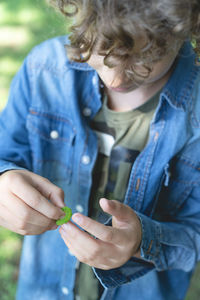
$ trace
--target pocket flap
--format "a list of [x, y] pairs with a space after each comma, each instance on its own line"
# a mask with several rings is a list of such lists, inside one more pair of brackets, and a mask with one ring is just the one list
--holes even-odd
[[31, 109], [28, 116], [27, 121], [27, 128], [31, 131], [36, 133], [42, 137], [42, 138], [47, 140], [53, 143], [65, 142], [71, 144], [72, 144], [75, 134], [75, 129], [71, 120], [68, 118], [43, 112], [40, 112], [34, 109]]

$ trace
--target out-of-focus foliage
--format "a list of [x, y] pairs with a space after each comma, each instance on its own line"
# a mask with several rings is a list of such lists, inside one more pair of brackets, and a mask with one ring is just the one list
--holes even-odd
[[19, 257], [20, 257], [22, 237], [12, 232], [2, 228], [0, 228], [0, 299], [3, 300], [13, 300], [15, 295], [17, 278], [18, 278], [18, 273]]
[[[0, 111], [6, 103], [8, 96], [10, 82], [22, 63], [25, 57], [33, 46], [51, 37], [58, 35], [66, 34], [67, 32], [66, 20], [61, 15], [57, 13], [45, 3], [45, 0], [0, 0]], [[0, 300], [14, 300], [15, 296], [19, 262], [22, 241], [22, 237], [10, 231], [0, 227]]]
[[66, 34], [67, 30], [67, 23], [63, 16], [57, 13], [49, 6], [45, 2], [45, 0], [0, 0], [0, 111], [5, 104], [8, 97], [8, 91], [11, 79], [19, 68], [23, 60], [32, 47], [42, 41], [54, 36], [59, 35]]

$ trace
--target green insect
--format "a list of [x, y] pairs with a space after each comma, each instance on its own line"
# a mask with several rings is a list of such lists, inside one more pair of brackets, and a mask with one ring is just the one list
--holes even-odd
[[70, 219], [72, 215], [72, 210], [68, 207], [62, 207], [64, 208], [60, 208], [65, 212], [65, 217], [62, 218], [56, 221], [56, 223], [59, 227], [59, 225], [63, 225], [63, 224], [68, 222]]

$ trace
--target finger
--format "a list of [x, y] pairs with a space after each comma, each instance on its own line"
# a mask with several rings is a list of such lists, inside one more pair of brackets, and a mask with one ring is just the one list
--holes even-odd
[[63, 239], [70, 250], [80, 261], [87, 264], [91, 266], [104, 268], [109, 266], [113, 264], [108, 258], [113, 256], [113, 249], [105, 243], [94, 239], [86, 233], [77, 228], [73, 223], [69, 222], [61, 227], [59, 231]]
[[24, 221], [25, 223], [39, 226], [40, 227], [47, 228], [45, 229], [50, 228], [55, 225], [55, 221], [49, 218], [48, 218], [39, 212], [35, 210], [29, 206], [18, 197], [13, 195], [9, 195], [11, 196], [7, 199], [7, 208], [13, 215], [17, 219], [25, 220]]
[[58, 219], [62, 216], [64, 215], [63, 211], [59, 208], [55, 206], [50, 202], [37, 190], [26, 181], [23, 176], [18, 175], [15, 180], [11, 183], [10, 188], [13, 194], [17, 197], [18, 197], [29, 206], [42, 214], [47, 217], [51, 219], [57, 220]]
[[135, 214], [133, 210], [128, 206], [119, 202], [120, 201], [114, 200], [108, 200], [105, 198], [101, 198], [99, 203], [104, 212], [106, 212], [111, 215], [113, 216], [119, 221], [123, 223], [132, 223], [135, 217]]
[[12, 231], [22, 235], [31, 235], [40, 234], [47, 230], [47, 229], [42, 227], [38, 225], [29, 224], [25, 224], [25, 223], [23, 220], [19, 218], [14, 216], [8, 209], [1, 205], [0, 204], [1, 216], [0, 221], [0, 225]]
[[93, 237], [79, 228], [74, 224], [70, 221], [66, 224], [63, 224], [61, 227], [61, 231], [64, 231], [66, 236], [69, 238], [67, 239], [74, 241], [74, 244], [81, 241], [82, 244], [85, 249], [86, 246], [87, 250], [89, 248], [95, 248], [97, 245], [98, 241]]
[[89, 233], [102, 241], [115, 244], [120, 244], [126, 241], [125, 237], [124, 232], [116, 228], [110, 227], [112, 226], [107, 226], [79, 213], [76, 213], [72, 216], [72, 220], [83, 229], [87, 231]]
[[70, 253], [76, 257], [79, 261], [88, 265], [92, 267], [98, 268], [104, 270], [108, 270], [115, 267], [110, 267], [110, 264], [104, 264], [96, 261], [90, 262], [82, 255], [80, 255], [79, 250], [76, 246], [74, 248], [74, 245], [67, 240], [63, 235], [61, 235], [66, 245], [70, 251]]
[[33, 178], [34, 180], [32, 182], [33, 186], [44, 196], [52, 202], [52, 203], [61, 208], [64, 206], [65, 206], [64, 199], [64, 191], [59, 187], [54, 184], [48, 180], [48, 179], [33, 173]]
[[[108, 200], [104, 198], [103, 198], [101, 199], [100, 200], [100, 205], [104, 211], [105, 211], [113, 216], [112, 221], [112, 226], [119, 229], [120, 227], [121, 232], [124, 232], [124, 237], [126, 241], [125, 243], [130, 245], [131, 252], [134, 253], [138, 248], [141, 242], [142, 236], [142, 230], [141, 223], [135, 212], [130, 207], [119, 202], [115, 200]], [[121, 244], [122, 246], [123, 248], [123, 244]]]

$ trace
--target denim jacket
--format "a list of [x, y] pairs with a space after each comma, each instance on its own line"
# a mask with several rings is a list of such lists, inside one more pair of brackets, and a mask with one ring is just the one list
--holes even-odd
[[[148, 143], [133, 164], [124, 202], [137, 212], [142, 224], [141, 259], [132, 258], [121, 267], [110, 270], [93, 269], [105, 289], [102, 299], [113, 300], [130, 299], [147, 300], [153, 299], [160, 300], [165, 299], [176, 300], [184, 298], [192, 272], [199, 257], [200, 251], [200, 100], [199, 68], [195, 66], [193, 53], [189, 43], [185, 43], [181, 50], [173, 73], [161, 92], [158, 106], [151, 122]], [[92, 182], [92, 172], [98, 153], [97, 137], [90, 127], [90, 122], [102, 106], [100, 93], [98, 74], [89, 65], [71, 62], [67, 59], [64, 46], [67, 42], [67, 37], [63, 36], [49, 40], [34, 48], [25, 60], [21, 68], [11, 84], [9, 101], [0, 116], [0, 172], [12, 169], [27, 169], [47, 178], [64, 190], [66, 203], [74, 212], [78, 211], [88, 215], [88, 203]], [[70, 252], [61, 238], [58, 229], [35, 236], [26, 236], [24, 240], [20, 269], [19, 285], [17, 295], [17, 300], [72, 300], [77, 260]]]

